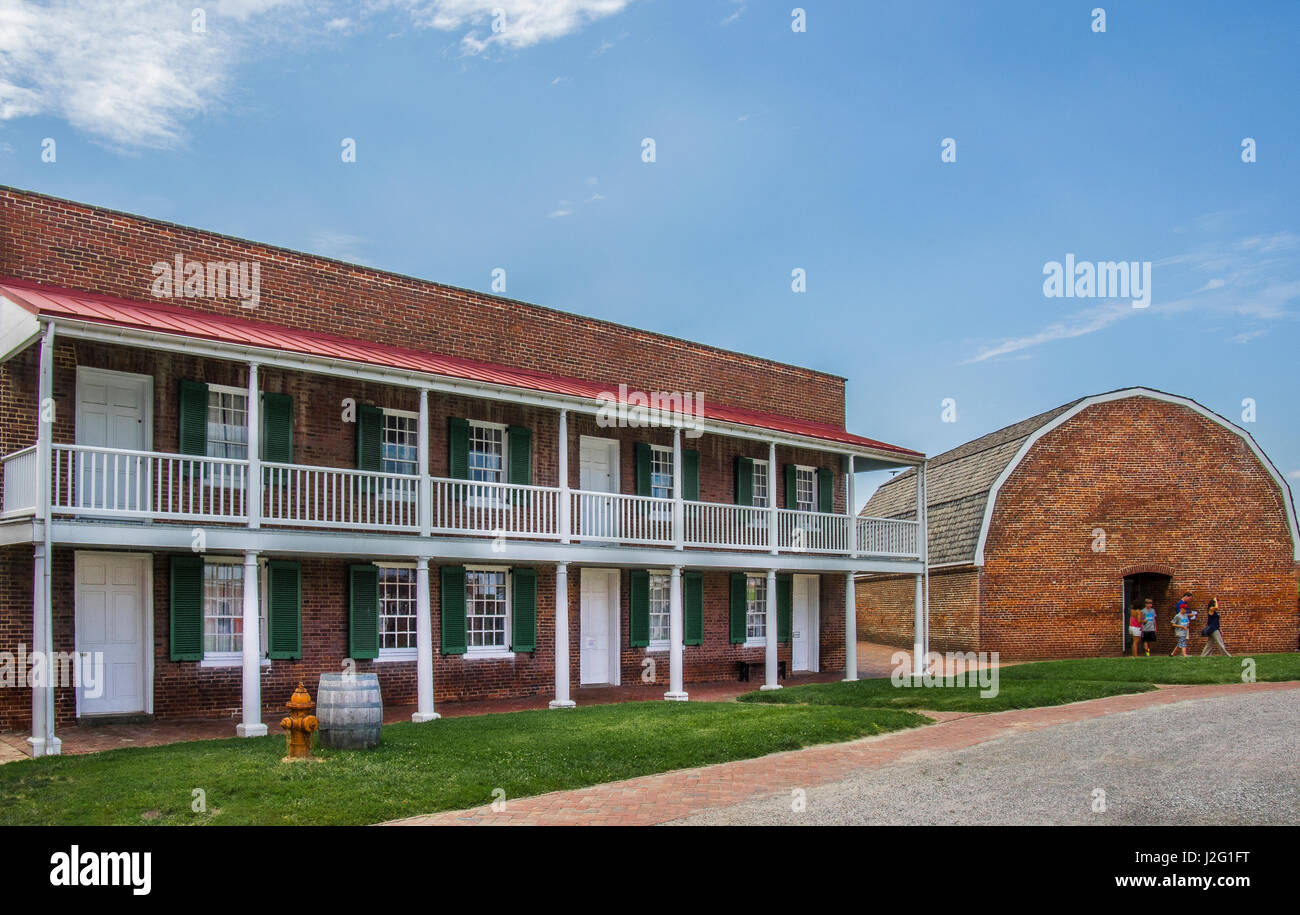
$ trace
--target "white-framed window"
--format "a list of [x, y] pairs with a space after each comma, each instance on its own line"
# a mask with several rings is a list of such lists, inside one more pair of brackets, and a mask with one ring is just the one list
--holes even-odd
[[[204, 560], [203, 577], [203, 590], [204, 662], [235, 663], [242, 662], [243, 640], [243, 617], [244, 569], [242, 559], [235, 557], [210, 557]], [[261, 654], [265, 658], [267, 651], [267, 642], [265, 577], [259, 563], [259, 630]]]
[[747, 644], [760, 643], [765, 644], [767, 619], [767, 578], [762, 575], [748, 575], [746, 597], [746, 630]]
[[814, 512], [817, 508], [817, 477], [815, 468], [800, 466], [796, 466], [796, 510], [804, 512]]
[[650, 490], [650, 495], [659, 498], [673, 498], [673, 448], [657, 445], [651, 445]]
[[509, 651], [510, 615], [508, 569], [504, 567], [466, 567], [466, 638], [467, 654], [501, 653]]
[[379, 653], [382, 660], [411, 660], [416, 658], [417, 640], [417, 609], [416, 570], [414, 565], [377, 563], [378, 571]]
[[242, 460], [248, 459], [248, 404], [247, 389], [209, 384], [208, 389], [208, 405], [206, 447], [206, 456]]
[[649, 579], [649, 649], [654, 650], [667, 649], [670, 645], [671, 632], [670, 599], [671, 577], [669, 573], [661, 571], [650, 571]]
[[477, 482], [506, 483], [506, 425], [472, 420], [469, 423], [468, 459], [469, 479]]
[[381, 468], [382, 472], [416, 475], [418, 471], [418, 414], [402, 411], [383, 409], [381, 432]]
[[752, 503], [754, 507], [765, 508], [769, 507], [768, 497], [769, 493], [768, 486], [768, 461], [755, 459], [752, 463]]

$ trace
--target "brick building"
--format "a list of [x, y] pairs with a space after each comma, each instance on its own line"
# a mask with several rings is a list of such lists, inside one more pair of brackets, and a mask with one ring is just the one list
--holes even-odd
[[[416, 721], [436, 718], [435, 700], [550, 695], [556, 708], [582, 700], [582, 686], [640, 681], [648, 657], [665, 698], [686, 699], [686, 683], [736, 676], [740, 662], [757, 662], [767, 687], [778, 687], [778, 671], [855, 670], [854, 572], [921, 572], [917, 522], [855, 519], [851, 512], [854, 473], [920, 463], [920, 453], [846, 432], [843, 378], [558, 311], [0, 186], [0, 652], [76, 652], [105, 661], [106, 688], [64, 685], [0, 689], [0, 729], [31, 728], [34, 754], [59, 751], [54, 725], [99, 716], [230, 715], [244, 735], [263, 733], [262, 711], [283, 701], [295, 684], [352, 663], [379, 676], [386, 701], [417, 703]], [[677, 393], [658, 414], [645, 397]]]
[[[1247, 432], [1189, 399], [1143, 388], [1130, 388], [1077, 400], [977, 439], [929, 460], [922, 475], [929, 535], [929, 644], [931, 651], [997, 651], [1009, 659], [1120, 655], [1126, 644], [1124, 608], [1152, 596], [1158, 609], [1158, 650], [1169, 651], [1174, 644], [1170, 619], [1179, 596], [1190, 589], [1193, 608], [1202, 611], [1211, 596], [1219, 599], [1225, 640], [1232, 651], [1291, 651], [1297, 648], [1297, 527], [1293, 502], [1287, 483]], [[858, 628], [863, 639], [898, 646], [912, 646], [916, 603], [913, 577], [885, 574], [857, 578]], [[905, 519], [916, 517], [916, 472], [908, 469], [889, 480], [866, 502], [865, 515]], [[1189, 651], [1201, 650], [1200, 623], [1193, 623]]]

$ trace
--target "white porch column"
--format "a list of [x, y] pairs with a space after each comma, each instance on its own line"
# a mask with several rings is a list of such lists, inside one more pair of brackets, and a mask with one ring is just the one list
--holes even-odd
[[571, 543], [571, 501], [569, 484], [568, 455], [567, 410], [559, 410], [557, 454], [559, 494], [559, 525], [560, 543]]
[[247, 416], [248, 486], [248, 527], [255, 529], [260, 527], [263, 506], [260, 443], [260, 417], [259, 364], [251, 361], [248, 365]]
[[684, 660], [684, 613], [682, 567], [674, 565], [671, 570], [670, 591], [670, 645], [669, 660], [670, 668], [669, 681], [669, 691], [664, 694], [665, 700], [676, 701], [687, 701], [688, 695], [684, 690], [683, 676]]
[[[555, 698], [549, 702], [549, 708], [572, 708], [576, 703], [570, 699], [568, 590], [567, 573], [567, 563], [558, 563], [556, 567], [555, 600]], [[564, 424], [562, 419], [561, 428]]]
[[[429, 559], [421, 556], [416, 563], [417, 683], [417, 711], [411, 715], [414, 723], [428, 722], [442, 717], [435, 712], [433, 643], [430, 602], [429, 577]], [[426, 401], [422, 391], [422, 407]], [[427, 480], [427, 474], [422, 474], [422, 479]]]
[[[428, 389], [421, 388], [419, 394], [419, 410], [417, 436], [418, 457], [417, 470], [419, 475], [418, 494], [418, 505], [420, 530], [421, 536], [430, 536], [432, 531], [433, 506], [432, 501], [432, 483], [429, 473], [429, 422]], [[432, 691], [430, 701], [429, 711], [432, 712]], [[424, 590], [427, 602], [427, 586]]]
[[778, 553], [778, 515], [777, 511], [778, 501], [777, 493], [776, 446], [774, 441], [769, 441], [768, 471], [768, 517], [769, 545], [770, 553], [774, 555]]
[[674, 428], [673, 437], [673, 497], [672, 518], [674, 545], [675, 550], [684, 550], [684, 504], [682, 487], [684, 476], [682, 466], [681, 430], [679, 425]]
[[913, 675], [919, 677], [924, 674], [926, 668], [925, 663], [926, 647], [924, 609], [924, 577], [921, 573], [914, 576], [914, 629], [913, 652]]
[[[244, 553], [243, 598], [242, 701], [242, 721], [236, 727], [237, 737], [258, 737], [267, 735], [268, 730], [262, 719], [260, 678], [261, 672], [261, 654], [259, 612], [258, 554], [255, 550]], [[252, 410], [250, 405], [250, 425]]]
[[774, 690], [782, 688], [778, 681], [778, 662], [777, 653], [778, 623], [776, 581], [776, 569], [768, 569], [766, 578], [765, 667], [765, 681], [760, 690]]
[[[914, 615], [913, 670], [915, 676], [922, 676], [926, 669], [926, 655], [928, 651], [928, 624], [926, 602], [926, 590], [928, 586], [928, 576], [923, 573], [914, 576]], [[916, 505], [915, 512], [918, 556], [924, 565], [927, 561], [928, 546], [926, 533], [927, 499], [924, 462], [916, 467]]]
[[857, 656], [856, 612], [855, 586], [854, 573], [850, 571], [845, 574], [845, 646], [846, 650], [845, 681], [854, 681], [858, 679]]
[[52, 649], [52, 636], [44, 610], [48, 594], [48, 580], [46, 572], [47, 548], [43, 542], [36, 542], [34, 551], [33, 624], [32, 651], [44, 653], [46, 661], [45, 668], [47, 677], [45, 685], [32, 688], [31, 704], [32, 712], [32, 724], [31, 735], [27, 740], [34, 758], [49, 755], [60, 755], [62, 742], [54, 735], [52, 704], [53, 687], [49, 678], [50, 668], [48, 663]]
[[41, 521], [42, 539], [34, 545], [33, 584], [33, 638], [32, 651], [44, 653], [47, 685], [32, 688], [32, 735], [28, 740], [34, 757], [61, 754], [61, 742], [55, 735], [55, 710], [54, 687], [50, 678], [53, 643], [51, 571], [52, 554], [51, 539], [52, 514], [50, 508], [52, 444], [52, 424], [54, 417], [53, 384], [54, 324], [48, 321], [43, 328], [38, 367], [36, 512]]

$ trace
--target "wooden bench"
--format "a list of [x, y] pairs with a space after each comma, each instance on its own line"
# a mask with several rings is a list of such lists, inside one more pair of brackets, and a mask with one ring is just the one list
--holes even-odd
[[[757, 661], [737, 661], [738, 679], [742, 682], [750, 682], [753, 668], [758, 668], [760, 675], [760, 680], [765, 672], [765, 660]], [[785, 660], [778, 660], [778, 680], [787, 678]]]

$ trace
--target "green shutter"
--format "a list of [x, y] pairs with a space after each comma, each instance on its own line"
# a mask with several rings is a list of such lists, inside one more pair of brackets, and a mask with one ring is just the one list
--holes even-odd
[[204, 565], [202, 557], [195, 555], [176, 555], [171, 557], [170, 568], [170, 660], [175, 661], [200, 661], [203, 656], [203, 623]]
[[818, 511], [824, 513], [833, 513], [834, 473], [829, 469], [820, 467], [817, 471], [818, 489]]
[[178, 414], [179, 422], [178, 445], [179, 453], [187, 455], [206, 456], [206, 442], [208, 407], [208, 386], [200, 382], [189, 380], [181, 380], [179, 390], [179, 403]]
[[441, 649], [443, 654], [464, 654], [466, 650], [466, 574], [463, 566], [443, 566], [440, 570], [441, 581], [440, 602], [441, 636]]
[[529, 428], [510, 426], [507, 430], [508, 443], [507, 447], [509, 464], [508, 469], [507, 482], [513, 484], [530, 485], [532, 481], [532, 433]]
[[290, 395], [267, 392], [262, 394], [261, 403], [261, 441], [260, 448], [262, 460], [275, 463], [293, 463], [293, 400]]
[[375, 659], [378, 655], [378, 615], [378, 568], [369, 563], [349, 566], [350, 582], [349, 592], [350, 600], [349, 651], [352, 660]]
[[528, 568], [520, 568], [513, 571], [513, 588], [512, 599], [513, 607], [512, 650], [516, 652], [532, 652], [536, 651], [537, 615], [537, 583], [535, 570]]
[[382, 421], [383, 411], [379, 408], [365, 403], [357, 406], [356, 425], [356, 469], [367, 471], [382, 471]]
[[730, 577], [730, 642], [734, 644], [745, 643], [747, 636], [747, 574], [739, 572], [733, 572]]
[[754, 463], [752, 459], [736, 455], [735, 462], [735, 504], [745, 506], [753, 506], [753, 475]]
[[696, 450], [682, 450], [683, 499], [690, 501], [700, 501], [700, 453]]
[[784, 466], [785, 484], [785, 508], [789, 510], [795, 510], [798, 504], [797, 493], [797, 466], [789, 463]]
[[469, 421], [462, 418], [448, 417], [448, 477], [454, 479], [469, 479]]
[[651, 495], [651, 458], [652, 450], [650, 444], [638, 441], [635, 445], [635, 478], [637, 495], [646, 496]]
[[701, 572], [684, 572], [682, 576], [683, 582], [684, 616], [684, 644], [690, 646], [703, 645], [703, 577]]
[[272, 659], [302, 659], [301, 633], [301, 566], [299, 562], [272, 561], [267, 564], [268, 588], [268, 656]]
[[634, 647], [646, 647], [649, 643], [649, 571], [637, 569], [631, 571], [630, 595], [629, 646]]
[[776, 576], [778, 631], [778, 641], [783, 643], [790, 642], [791, 638], [792, 594], [792, 576], [787, 574], [780, 574]]

